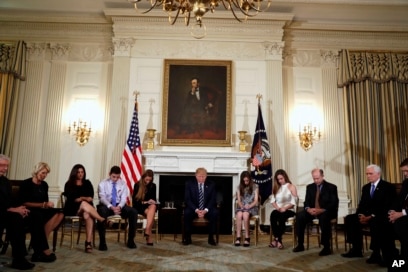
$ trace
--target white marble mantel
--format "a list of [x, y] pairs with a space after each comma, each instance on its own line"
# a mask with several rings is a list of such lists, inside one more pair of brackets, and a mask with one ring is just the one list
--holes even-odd
[[248, 160], [251, 155], [247, 152], [226, 152], [184, 151], [144, 151], [143, 155], [145, 159], [144, 164], [144, 168], [153, 170], [155, 174], [166, 173], [194, 173], [198, 167], [202, 167], [206, 168], [209, 174], [227, 174], [238, 175], [243, 171], [248, 170]]
[[239, 183], [239, 177], [241, 172], [249, 169], [248, 160], [250, 157], [250, 153], [246, 152], [225, 152], [203, 151], [144, 151], [144, 169], [149, 169], [153, 170], [155, 183], [158, 185], [157, 196], [159, 198], [160, 184], [160, 175], [183, 174], [194, 174], [196, 169], [200, 167], [206, 168], [209, 175], [215, 175], [232, 176], [233, 190], [230, 194], [233, 194]]

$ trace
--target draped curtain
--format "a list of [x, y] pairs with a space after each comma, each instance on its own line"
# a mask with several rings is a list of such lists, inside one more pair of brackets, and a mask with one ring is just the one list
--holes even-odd
[[22, 40], [15, 43], [9, 43], [5, 44], [0, 42], [0, 154], [5, 154], [9, 156], [11, 155], [11, 149], [13, 145], [13, 141], [16, 124], [16, 120], [17, 106], [21, 80], [25, 80], [26, 60], [26, 45]]
[[350, 183], [348, 184], [352, 207], [357, 207], [361, 193], [361, 188], [366, 182], [365, 169], [370, 164], [378, 164], [382, 169], [382, 178], [393, 183], [401, 182], [401, 174], [399, 168], [400, 162], [408, 156], [408, 53], [355, 52], [344, 50], [340, 52], [340, 61], [338, 79], [338, 87], [343, 89], [348, 165], [348, 172]]

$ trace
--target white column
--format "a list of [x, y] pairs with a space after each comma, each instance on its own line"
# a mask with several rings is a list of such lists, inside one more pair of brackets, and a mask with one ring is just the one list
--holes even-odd
[[339, 214], [338, 212], [339, 223], [343, 223], [343, 218], [348, 212], [348, 206], [349, 200], [347, 194], [346, 161], [343, 148], [344, 138], [344, 117], [342, 98], [337, 87], [337, 65], [338, 52], [330, 51], [321, 51], [323, 100], [324, 105], [323, 109], [325, 118], [324, 132], [324, 140], [325, 175], [329, 177], [331, 181], [337, 185], [340, 203], [339, 204]]
[[134, 110], [128, 106], [134, 101], [134, 97], [130, 95], [129, 86], [130, 56], [131, 48], [134, 43], [134, 39], [113, 39], [114, 48], [114, 52], [112, 78], [112, 87], [107, 92], [105, 115], [108, 117], [106, 122], [105, 122], [104, 135], [108, 135], [104, 139], [104, 141], [107, 145], [107, 155], [105, 165], [101, 171], [101, 176], [106, 176], [106, 174], [113, 165], [120, 165], [122, 155], [126, 141], [128, 132], [129, 122], [128, 116], [131, 116], [131, 112], [129, 112]]

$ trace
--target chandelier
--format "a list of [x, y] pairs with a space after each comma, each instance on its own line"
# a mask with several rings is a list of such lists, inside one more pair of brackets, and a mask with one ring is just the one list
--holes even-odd
[[[194, 16], [195, 20], [195, 24], [191, 28], [191, 34], [194, 38], [199, 39], [206, 37], [206, 27], [202, 20], [203, 16], [209, 11], [213, 13], [218, 6], [223, 6], [225, 10], [229, 10], [238, 22], [246, 21], [248, 17], [254, 17], [260, 12], [266, 11], [269, 7], [272, 0], [147, 0], [151, 6], [141, 13], [145, 14], [156, 8], [161, 8], [168, 14], [169, 22], [172, 26], [176, 22], [179, 16], [183, 16], [185, 25], [189, 26], [191, 16]], [[140, 0], [128, 0], [129, 3], [134, 4], [134, 8], [138, 11], [137, 4]], [[243, 15], [243, 19], [239, 18], [239, 15]]]

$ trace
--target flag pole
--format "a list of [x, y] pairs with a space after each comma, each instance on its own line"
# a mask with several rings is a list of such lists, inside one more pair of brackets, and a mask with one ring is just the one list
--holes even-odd
[[[262, 142], [261, 136], [261, 132], [262, 131], [258, 130], [258, 144], [259, 148], [258, 149], [258, 153], [261, 154], [262, 152], [262, 147], [261, 140]], [[258, 93], [256, 96], [256, 97], [258, 101], [258, 108], [260, 108], [260, 102], [262, 98], [262, 94]], [[258, 121], [257, 125], [258, 129], [260, 126], [260, 121], [258, 117], [257, 123]], [[259, 167], [260, 165], [257, 165], [256, 168], [257, 172], [261, 171], [259, 169]]]
[[140, 94], [140, 92], [136, 90], [133, 92], [133, 96], [135, 97], [135, 108], [137, 112], [138, 110], [138, 103], [137, 99]]

